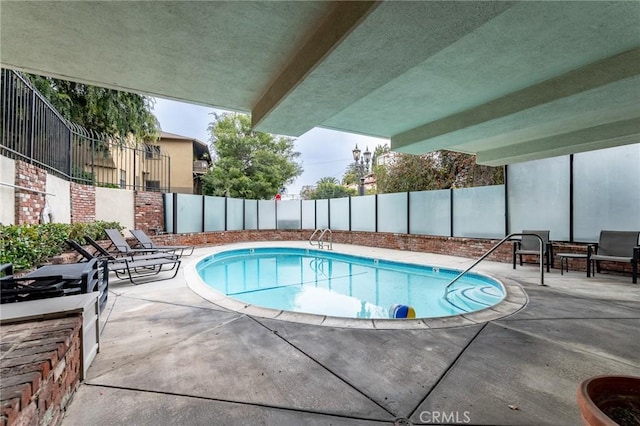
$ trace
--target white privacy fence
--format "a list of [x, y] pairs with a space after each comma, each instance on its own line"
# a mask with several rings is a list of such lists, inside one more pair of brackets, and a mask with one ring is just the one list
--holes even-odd
[[529, 229], [550, 229], [552, 241], [597, 241], [600, 229], [623, 230], [640, 230], [640, 143], [620, 147], [511, 165], [507, 169], [505, 185], [457, 189], [384, 194], [321, 200], [252, 200], [170, 193], [164, 194], [166, 231], [174, 233], [243, 230], [305, 229], [329, 228], [333, 230], [379, 232], [477, 238], [501, 238], [509, 233]]

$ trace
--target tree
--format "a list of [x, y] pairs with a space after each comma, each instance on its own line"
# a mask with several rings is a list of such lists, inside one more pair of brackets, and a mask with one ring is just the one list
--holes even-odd
[[343, 185], [349, 185], [358, 184], [360, 181], [360, 173], [359, 166], [355, 162], [348, 164], [345, 174], [343, 175], [342, 182]]
[[66, 119], [87, 129], [107, 134], [113, 137], [124, 139], [130, 134], [139, 140], [154, 140], [158, 138], [159, 130], [159, 123], [151, 111], [153, 104], [152, 98], [132, 93], [113, 90], [74, 82], [36, 75], [26, 74], [36, 88]]
[[477, 165], [473, 155], [447, 151], [440, 151], [423, 155], [397, 154], [393, 164], [386, 167], [377, 166], [373, 169], [376, 174], [378, 192], [383, 193], [444, 189], [499, 184], [503, 183], [503, 168]]
[[356, 195], [356, 190], [345, 187], [339, 184], [337, 179], [333, 177], [324, 177], [317, 181], [315, 190], [311, 191], [309, 195], [309, 199], [325, 199], [346, 197]]
[[208, 195], [226, 196], [249, 199], [269, 199], [274, 197], [281, 188], [290, 183], [304, 171], [295, 160], [301, 155], [294, 151], [294, 139], [282, 137], [252, 130], [249, 116], [238, 114], [215, 115], [215, 121], [209, 124], [213, 151], [215, 155], [214, 167], [203, 176], [203, 194]]

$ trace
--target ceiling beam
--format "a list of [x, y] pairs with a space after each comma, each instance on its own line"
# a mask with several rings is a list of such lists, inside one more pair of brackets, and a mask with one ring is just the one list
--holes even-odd
[[[489, 121], [498, 119], [564, 98], [575, 95], [621, 80], [633, 77], [640, 74], [640, 47], [585, 66], [556, 77], [501, 97], [478, 106], [423, 125], [396, 135], [391, 138], [391, 149], [401, 151], [415, 151], [418, 145], [421, 152], [429, 152], [448, 148], [458, 144], [456, 140], [437, 137], [475, 126]], [[412, 144], [417, 146], [409, 148]]]
[[309, 38], [301, 49], [297, 52], [284, 69], [261, 97], [252, 109], [252, 126], [256, 127], [277, 107], [279, 103], [301, 83], [323, 60], [328, 55], [356, 28], [365, 17], [380, 4], [375, 1], [362, 1], [352, 2], [337, 2], [335, 7]]
[[549, 157], [558, 156], [623, 145], [637, 143], [640, 138], [640, 116], [635, 118], [614, 122], [538, 139], [484, 151], [477, 152], [477, 163], [490, 166], [498, 166], [518, 162], [535, 160]]

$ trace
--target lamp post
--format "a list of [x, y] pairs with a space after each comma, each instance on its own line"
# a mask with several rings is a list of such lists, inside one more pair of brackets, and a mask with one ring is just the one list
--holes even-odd
[[371, 153], [367, 147], [363, 154], [361, 152], [356, 143], [356, 145], [352, 152], [360, 182], [358, 186], [358, 195], [361, 196], [365, 193], [364, 189], [364, 185], [365, 177], [368, 172], [369, 168], [369, 164], [371, 160]]

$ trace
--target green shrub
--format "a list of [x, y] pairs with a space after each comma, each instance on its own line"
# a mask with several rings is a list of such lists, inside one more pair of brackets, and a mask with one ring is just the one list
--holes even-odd
[[81, 241], [85, 235], [98, 240], [106, 238], [104, 229], [114, 228], [120, 230], [124, 228], [117, 222], [96, 221], [91, 223], [77, 223], [72, 225], [68, 224], [52, 223], [37, 225], [0, 225], [0, 263], [12, 263], [15, 270], [29, 269], [39, 263], [45, 262], [48, 258], [58, 255], [67, 249], [65, 240], [69, 238]]
[[84, 235], [96, 240], [101, 240], [108, 239], [103, 229], [117, 229], [121, 231], [125, 228], [118, 222], [95, 221], [97, 222], [85, 223], [76, 223], [72, 225], [69, 234], [69, 238], [83, 242]]

